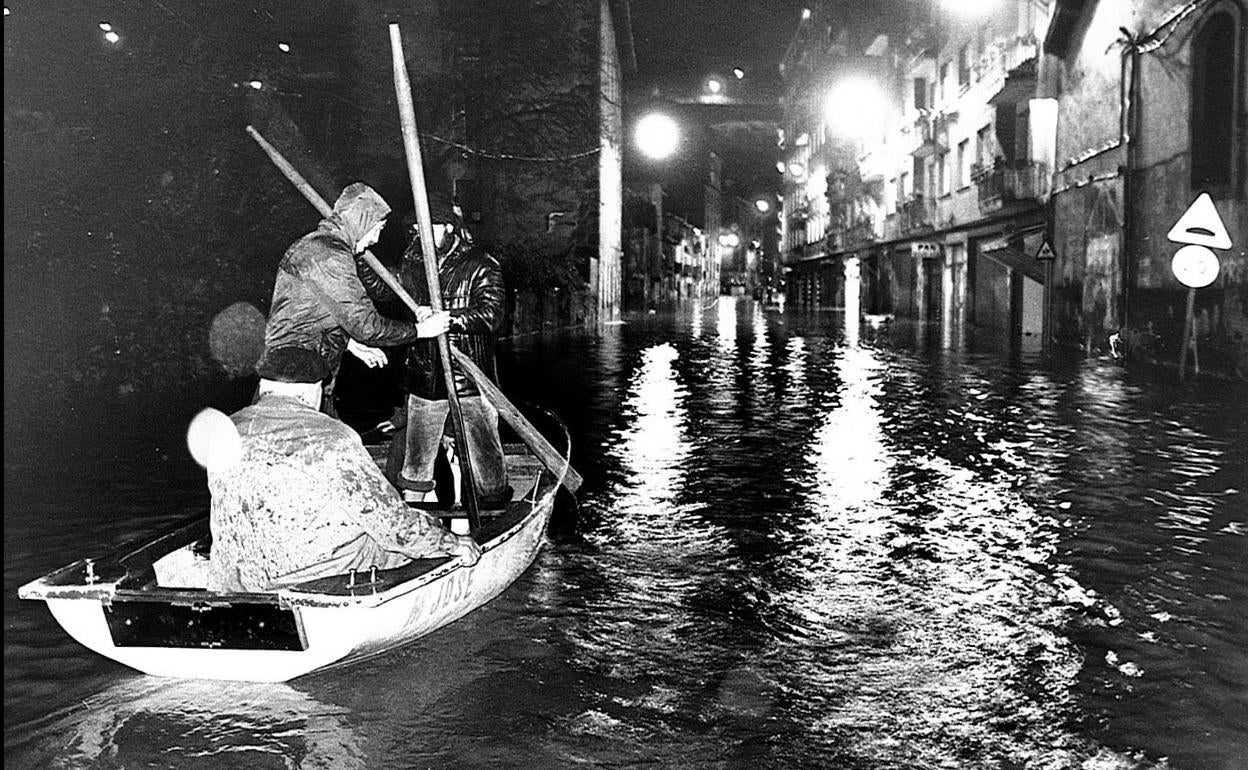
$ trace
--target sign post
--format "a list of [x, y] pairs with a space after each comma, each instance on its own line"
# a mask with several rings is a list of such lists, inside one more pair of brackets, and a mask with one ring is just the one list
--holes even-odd
[[1045, 277], [1043, 293], [1042, 350], [1043, 354], [1047, 356], [1051, 354], [1052, 340], [1052, 294], [1053, 264], [1057, 256], [1046, 237], [1034, 258], [1043, 263], [1045, 268]]
[[1194, 306], [1196, 289], [1208, 286], [1216, 279], [1220, 269], [1220, 262], [1212, 249], [1230, 249], [1232, 242], [1208, 192], [1200, 194], [1167, 234], [1169, 241], [1184, 244], [1172, 257], [1172, 270], [1179, 282], [1188, 287], [1184, 328], [1179, 360], [1179, 380], [1184, 380], [1189, 349], [1192, 355], [1195, 374], [1199, 375], [1199, 360], [1195, 327]]

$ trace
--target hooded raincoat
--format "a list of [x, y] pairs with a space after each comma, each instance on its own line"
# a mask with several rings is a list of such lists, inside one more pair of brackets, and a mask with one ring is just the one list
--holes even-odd
[[279, 264], [265, 336], [265, 352], [257, 366], [257, 371], [265, 377], [268, 352], [284, 346], [294, 346], [314, 350], [326, 360], [331, 372], [336, 372], [349, 339], [377, 347], [394, 346], [414, 342], [419, 336], [415, 322], [390, 319], [378, 313], [357, 273], [355, 258], [356, 244], [374, 226], [389, 214], [390, 208], [378, 194], [366, 185], [356, 183], [347, 187], [335, 203], [331, 216], [320, 221], [316, 230], [295, 242], [287, 251]]

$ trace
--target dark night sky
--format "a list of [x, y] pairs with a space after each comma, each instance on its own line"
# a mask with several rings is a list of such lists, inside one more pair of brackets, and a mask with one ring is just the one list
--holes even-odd
[[[702, 186], [706, 169], [703, 160], [710, 150], [722, 157], [727, 194], [748, 197], [779, 188], [780, 179], [774, 167], [776, 157], [775, 132], [780, 115], [778, 100], [782, 86], [778, 66], [800, 22], [803, 0], [630, 0], [631, 20], [638, 70], [629, 78], [626, 122], [654, 109], [672, 112], [686, 133], [678, 157], [656, 164], [631, 152], [625, 178], [635, 187], [656, 179], [663, 182], [668, 210], [702, 223]], [[703, 95], [703, 86], [709, 76], [718, 76], [726, 85], [727, 106], [689, 105]], [[746, 78], [738, 80], [732, 75], [735, 67], [743, 69]], [[743, 103], [755, 107], [743, 110], [732, 103]]]
[[704, 77], [714, 72], [730, 78], [734, 67], [741, 67], [746, 73], [744, 84], [752, 85], [750, 94], [778, 96], [780, 83], [778, 65], [797, 28], [803, 4], [802, 0], [631, 0], [632, 25], [637, 55], [638, 81], [647, 86], [658, 86], [675, 96], [698, 89]]

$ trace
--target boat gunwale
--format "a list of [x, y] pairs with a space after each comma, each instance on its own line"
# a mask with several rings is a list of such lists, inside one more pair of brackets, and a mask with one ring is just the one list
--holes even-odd
[[[208, 515], [201, 513], [177, 522], [148, 540], [125, 543], [106, 556], [82, 558], [54, 570], [19, 587], [18, 598], [30, 600], [95, 600], [107, 606], [116, 601], [166, 603], [174, 605], [222, 606], [236, 604], [276, 605], [285, 609], [296, 607], [377, 607], [415, 591], [467, 567], [458, 558], [446, 556], [418, 559], [391, 570], [379, 570], [377, 576], [425, 567], [419, 573], [378, 591], [374, 582], [358, 583], [345, 594], [309, 590], [299, 587], [331, 580], [348, 580], [349, 574], [328, 576], [265, 592], [220, 592], [196, 588], [166, 587], [145, 584], [139, 587], [122, 587], [126, 583], [150, 577], [155, 562], [178, 549], [191, 546], [210, 531]], [[558, 475], [545, 467], [540, 470], [534, 484], [532, 498], [513, 501], [494, 523], [516, 514], [516, 521], [480, 543], [483, 554], [495, 549], [524, 531], [547, 508], [553, 509], [555, 498], [570, 468], [570, 458], [566, 449]], [[112, 580], [101, 580], [97, 583], [57, 585], [49, 581], [81, 569], [85, 571], [88, 565], [123, 572]], [[555, 422], [565, 437], [566, 447], [570, 442], [566, 427], [558, 416], [543, 409]], [[533, 456], [530, 452], [518, 452], [508, 445], [509, 454]], [[529, 509], [518, 516], [513, 510], [523, 506]], [[177, 545], [159, 552], [161, 546], [171, 542]]]

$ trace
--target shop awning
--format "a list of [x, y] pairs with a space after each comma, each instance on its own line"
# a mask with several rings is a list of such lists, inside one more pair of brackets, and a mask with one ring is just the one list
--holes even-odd
[[980, 253], [981, 256], [988, 258], [1039, 283], [1044, 284], [1044, 269], [1042, 264], [1033, 256], [1013, 247], [1005, 246], [985, 250]]

